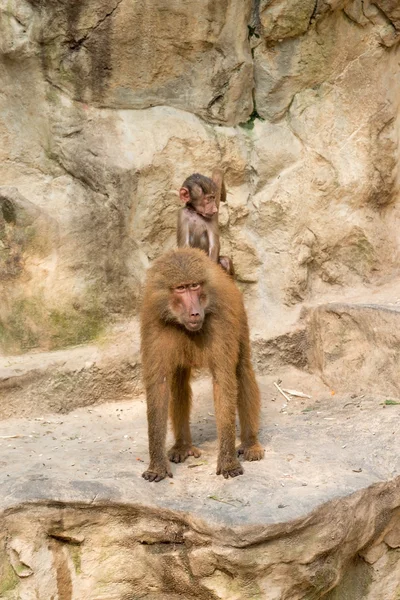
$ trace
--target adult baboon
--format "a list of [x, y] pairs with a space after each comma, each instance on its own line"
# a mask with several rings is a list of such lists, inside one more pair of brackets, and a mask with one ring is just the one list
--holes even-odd
[[[248, 326], [241, 293], [231, 278], [199, 249], [184, 248], [168, 252], [155, 261], [148, 273], [141, 313], [141, 344], [143, 371], [147, 400], [150, 464], [142, 476], [149, 481], [160, 481], [166, 476], [172, 476], [168, 461], [183, 462], [189, 455], [200, 456], [200, 451], [192, 445], [189, 421], [191, 399], [190, 376], [192, 368], [209, 367], [213, 378], [215, 411], [219, 442], [217, 474], [234, 477], [244, 473], [236, 453], [243, 454], [245, 460], [260, 460], [265, 452], [257, 439], [260, 413], [260, 395], [251, 363]], [[165, 450], [168, 412], [169, 408], [176, 442], [167, 454]], [[241, 429], [241, 445], [235, 451], [235, 423], [236, 405], [238, 409]]]

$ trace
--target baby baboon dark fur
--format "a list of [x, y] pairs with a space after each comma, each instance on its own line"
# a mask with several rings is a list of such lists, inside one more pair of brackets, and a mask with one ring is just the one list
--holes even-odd
[[220, 256], [220, 242], [218, 216], [220, 202], [226, 202], [226, 191], [223, 171], [219, 169], [214, 169], [211, 179], [196, 172], [185, 180], [179, 192], [181, 201], [186, 205], [179, 211], [177, 227], [177, 241], [178, 247], [191, 247], [203, 249], [211, 259], [221, 265], [224, 270], [234, 277], [235, 273], [232, 261], [228, 256]]

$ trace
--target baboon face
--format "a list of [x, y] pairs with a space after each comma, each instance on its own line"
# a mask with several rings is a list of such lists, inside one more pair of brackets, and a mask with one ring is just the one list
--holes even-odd
[[194, 188], [191, 197], [191, 204], [195, 209], [197, 213], [208, 219], [209, 219], [218, 213], [218, 209], [216, 205], [216, 197], [215, 193], [211, 193], [207, 194], [203, 192], [199, 186], [194, 186]]
[[210, 219], [219, 212], [216, 202], [217, 187], [213, 180], [200, 174], [194, 174], [187, 178], [180, 190], [180, 198], [183, 203], [190, 206], [199, 214], [206, 219]]
[[[144, 383], [146, 388], [150, 463], [142, 476], [146, 481], [157, 482], [172, 475], [169, 462], [182, 462], [189, 456], [200, 457], [200, 450], [193, 445], [190, 430], [189, 419], [192, 394], [190, 386], [191, 370], [197, 366], [208, 366], [212, 374], [219, 447], [216, 473], [226, 478], [235, 477], [244, 473], [236, 453], [242, 454], [246, 461], [260, 460], [265, 452], [257, 438], [260, 408], [260, 395], [250, 358], [250, 345], [246, 315], [241, 294], [231, 278], [199, 248], [185, 247], [165, 253], [154, 262], [148, 273], [141, 309], [141, 347]], [[168, 412], [171, 417], [176, 442], [167, 454], [165, 447]], [[241, 427], [241, 445], [235, 450], [236, 428], [236, 411], [238, 411]]]
[[203, 284], [197, 282], [193, 282], [180, 285], [172, 289], [170, 298], [169, 307], [171, 315], [176, 322], [184, 326], [188, 331], [193, 332], [200, 331], [203, 325], [205, 316], [205, 309], [207, 305], [207, 298]]

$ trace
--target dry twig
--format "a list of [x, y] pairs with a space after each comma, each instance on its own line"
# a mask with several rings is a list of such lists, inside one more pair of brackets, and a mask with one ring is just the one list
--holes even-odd
[[275, 382], [274, 381], [274, 385], [277, 389], [285, 398], [289, 403], [291, 399], [285, 393], [279, 385]]

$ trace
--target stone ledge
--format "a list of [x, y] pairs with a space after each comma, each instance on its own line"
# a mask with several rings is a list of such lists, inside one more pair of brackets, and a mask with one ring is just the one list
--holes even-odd
[[[313, 400], [294, 399], [288, 403], [276, 392], [272, 378], [260, 378], [263, 404], [263, 425], [260, 438], [266, 447], [266, 458], [259, 463], [246, 463], [244, 476], [228, 481], [216, 476], [216, 428], [209, 381], [201, 379], [194, 384], [193, 438], [203, 451], [202, 457], [173, 467], [174, 478], [155, 484], [146, 483], [140, 476], [148, 462], [145, 399], [79, 409], [67, 415], [44, 416], [40, 419], [10, 419], [1, 423], [0, 435], [14, 437], [0, 439], [0, 503], [6, 541], [0, 555], [0, 572], [17, 560], [30, 567], [32, 574], [16, 579], [15, 591], [29, 585], [44, 600], [57, 583], [57, 563], [65, 572], [64, 580], [70, 580], [72, 600], [84, 597], [115, 599], [144, 596], [162, 600], [183, 592], [186, 598], [220, 598], [317, 599], [334, 587], [343, 585], [353, 564], [366, 566], [364, 595], [355, 597], [377, 600], [395, 600], [395, 595], [374, 593], [374, 564], [379, 561], [379, 583], [396, 572], [400, 503], [400, 464], [395, 423], [400, 406], [385, 406], [380, 398], [334, 394], [311, 377], [293, 370], [279, 373], [284, 386], [309, 392]], [[391, 567], [382, 576], [382, 561], [389, 561]], [[48, 576], [43, 578], [43, 565], [48, 563]], [[359, 551], [369, 558], [360, 559]]]
[[43, 352], [14, 356], [0, 357], [0, 420], [11, 416], [24, 417], [39, 416], [45, 412], [64, 413], [79, 407], [135, 397], [141, 391], [138, 322], [132, 321], [114, 329], [103, 342], [96, 345], [81, 346], [53, 352]]
[[399, 396], [400, 366], [400, 306], [395, 304], [330, 303], [312, 309], [309, 317], [308, 336], [309, 360], [310, 367], [321, 376], [325, 383], [337, 390], [358, 392], [387, 394]]
[[[290, 323], [287, 331], [257, 333], [252, 340], [253, 363], [259, 375], [271, 375], [289, 366], [314, 372], [332, 389], [342, 392], [386, 394], [395, 397], [399, 397], [400, 366], [400, 306], [393, 304], [370, 304], [334, 302], [305, 308], [297, 323]], [[138, 319], [122, 323], [110, 332], [102, 344], [51, 352], [0, 358], [0, 419], [12, 416], [36, 416], [48, 411], [68, 412], [82, 406], [131, 399], [142, 392], [140, 377], [140, 345]]]

